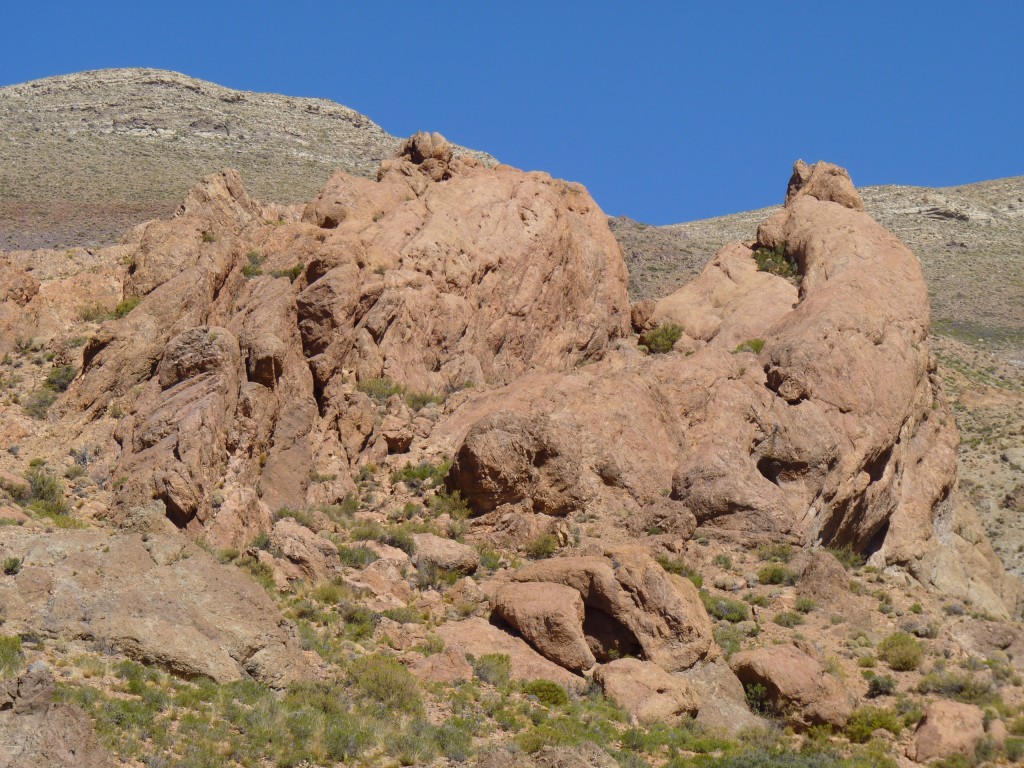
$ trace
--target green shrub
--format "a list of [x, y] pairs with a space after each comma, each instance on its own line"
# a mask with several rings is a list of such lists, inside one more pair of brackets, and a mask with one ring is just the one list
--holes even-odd
[[3, 562], [3, 571], [5, 575], [15, 575], [20, 572], [22, 564], [22, 559], [18, 557], [8, 557]]
[[444, 403], [445, 398], [441, 396], [420, 392], [408, 392], [405, 396], [406, 402], [411, 409], [416, 412], [429, 405]]
[[472, 753], [472, 724], [464, 718], [454, 716], [436, 728], [434, 737], [441, 752], [446, 758], [457, 763], [466, 761]]
[[338, 553], [342, 564], [349, 567], [362, 568], [379, 559], [375, 552], [364, 546], [338, 546]]
[[874, 698], [891, 695], [895, 693], [897, 689], [897, 684], [895, 679], [889, 675], [876, 675], [872, 674], [868, 679], [868, 690], [867, 694], [868, 698]]
[[781, 277], [788, 278], [796, 277], [798, 273], [795, 259], [786, 253], [786, 244], [783, 243], [771, 249], [761, 247], [754, 250], [753, 255], [759, 271], [764, 271]]
[[287, 277], [292, 284], [301, 275], [304, 268], [304, 263], [301, 262], [288, 269], [284, 270], [272, 270], [271, 275], [275, 278]]
[[803, 617], [798, 613], [791, 611], [783, 611], [777, 614], [776, 614], [773, 620], [777, 625], [787, 628], [792, 628], [803, 623], [804, 621]]
[[796, 574], [790, 571], [782, 565], [777, 563], [773, 563], [765, 566], [758, 571], [758, 579], [760, 583], [772, 585], [790, 585], [795, 584], [797, 579]]
[[356, 387], [358, 391], [366, 394], [379, 404], [384, 404], [392, 396], [397, 394], [401, 395], [404, 391], [403, 387], [397, 384], [387, 377], [380, 377], [362, 380], [358, 382]]
[[505, 654], [486, 654], [479, 657], [469, 659], [475, 674], [478, 678], [498, 688], [503, 688], [508, 684], [511, 674], [511, 664], [510, 657]]
[[657, 555], [656, 560], [659, 564], [666, 572], [682, 576], [688, 579], [699, 589], [703, 586], [703, 577], [698, 571], [687, 563], [682, 557], [676, 558], [670, 558], [664, 555]]
[[681, 337], [684, 329], [679, 325], [672, 323], [667, 323], [645, 333], [640, 339], [640, 343], [647, 347], [650, 352], [657, 354], [668, 353], [673, 349], [675, 344]]
[[77, 374], [77, 369], [73, 366], [56, 366], [51, 370], [46, 379], [46, 386], [56, 392], [62, 392], [66, 391]]
[[758, 355], [762, 351], [765, 343], [765, 339], [755, 338], [753, 339], [748, 339], [737, 346], [732, 352], [736, 353], [750, 352]]
[[522, 692], [527, 695], [534, 696], [544, 705], [550, 707], [557, 707], [566, 706], [569, 702], [568, 694], [564, 687], [550, 680], [539, 679], [525, 683], [522, 687]]
[[24, 662], [24, 655], [22, 649], [22, 640], [18, 635], [12, 636], [0, 636], [0, 680], [13, 675], [19, 671]]
[[792, 557], [793, 553], [793, 549], [791, 545], [783, 543], [766, 543], [757, 546], [756, 551], [758, 558], [764, 561], [775, 562], [788, 563]]
[[446, 461], [436, 465], [425, 460], [415, 465], [410, 464], [392, 473], [390, 481], [394, 484], [402, 481], [413, 490], [417, 490], [429, 484], [439, 486], [443, 483], [451, 468], [451, 461]]
[[722, 627], [716, 626], [713, 631], [715, 641], [723, 651], [726, 659], [730, 658], [733, 654], [739, 652], [742, 648], [743, 635], [739, 628], [731, 625]]
[[846, 726], [845, 733], [850, 740], [856, 743], [864, 743], [870, 740], [872, 734], [875, 730], [884, 729], [895, 735], [899, 735], [903, 728], [903, 721], [894, 710], [868, 706], [856, 708]]
[[890, 635], [881, 642], [877, 649], [877, 655], [893, 669], [899, 671], [907, 671], [917, 669], [923, 659], [924, 651], [922, 644], [911, 635], [905, 632], [899, 631]]
[[348, 678], [350, 686], [354, 693], [367, 701], [379, 704], [385, 713], [393, 711], [415, 713], [422, 709], [422, 703], [416, 679], [412, 675], [402, 664], [392, 657], [379, 654], [373, 654], [353, 660], [348, 669]]
[[531, 541], [527, 544], [526, 550], [527, 556], [534, 560], [550, 558], [558, 549], [559, 545], [557, 537], [553, 534], [547, 533], [542, 534]]
[[806, 614], [812, 612], [816, 607], [816, 603], [810, 596], [802, 595], [797, 597], [795, 604], [796, 611]]
[[864, 556], [854, 550], [850, 544], [847, 544], [840, 548], [830, 547], [826, 547], [826, 551], [833, 555], [843, 566], [847, 570], [855, 569], [863, 566], [866, 562]]
[[712, 596], [705, 590], [701, 590], [699, 594], [705, 608], [710, 615], [717, 619], [735, 623], [747, 620], [750, 614], [746, 603], [725, 597]]
[[79, 315], [82, 320], [88, 322], [102, 322], [112, 317], [112, 314], [97, 304], [92, 304], [88, 305], [84, 305], [79, 308]]
[[1014, 763], [1024, 761], [1024, 738], [1016, 737], [1007, 737], [1004, 748], [1007, 758]]
[[33, 391], [28, 397], [23, 407], [27, 414], [34, 419], [41, 420], [45, 419], [49, 408], [55, 401], [57, 396], [54, 391], [47, 387], [42, 387]]
[[427, 506], [435, 516], [447, 515], [456, 520], [464, 520], [470, 516], [471, 510], [467, 501], [462, 496], [460, 491], [456, 490], [451, 493], [442, 490], [427, 499]]
[[119, 319], [124, 317], [136, 308], [142, 300], [138, 297], [124, 299], [116, 306], [113, 313], [114, 317]]
[[714, 557], [712, 561], [714, 565], [723, 569], [724, 570], [730, 570], [733, 566], [732, 558], [728, 555], [724, 554], [719, 554]]
[[975, 704], [979, 706], [991, 705], [999, 700], [999, 696], [993, 691], [991, 683], [968, 673], [962, 673], [942, 671], [935, 671], [924, 676], [920, 681], [917, 687], [918, 692], [923, 694], [932, 693], [966, 703]]

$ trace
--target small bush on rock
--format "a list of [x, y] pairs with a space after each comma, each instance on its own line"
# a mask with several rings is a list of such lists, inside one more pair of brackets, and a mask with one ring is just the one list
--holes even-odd
[[521, 691], [528, 696], [534, 696], [544, 705], [550, 707], [558, 707], [568, 705], [569, 699], [566, 689], [551, 680], [539, 679], [524, 684]]
[[673, 349], [676, 342], [681, 338], [683, 331], [682, 327], [673, 323], [668, 323], [659, 326], [643, 335], [640, 340], [641, 344], [647, 347], [651, 353], [659, 354], [668, 353]]
[[924, 649], [921, 643], [908, 633], [902, 631], [894, 633], [883, 640], [879, 645], [877, 651], [878, 656], [893, 669], [899, 671], [908, 671], [917, 669], [923, 660]]

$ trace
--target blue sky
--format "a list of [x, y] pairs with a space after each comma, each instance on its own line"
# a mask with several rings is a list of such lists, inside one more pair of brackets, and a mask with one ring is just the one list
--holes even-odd
[[825, 159], [845, 165], [858, 185], [895, 183], [943, 186], [1024, 174], [1024, 3], [1018, 2], [642, 2], [327, 2], [78, 2], [18, 3], [5, 7], [0, 52], [0, 85], [94, 68], [144, 66], [171, 69], [236, 88], [330, 98], [365, 113], [393, 134], [406, 135], [421, 129], [440, 131], [454, 141], [489, 151], [506, 163], [584, 182], [606, 212], [661, 224], [723, 214], [780, 202], [794, 159]]

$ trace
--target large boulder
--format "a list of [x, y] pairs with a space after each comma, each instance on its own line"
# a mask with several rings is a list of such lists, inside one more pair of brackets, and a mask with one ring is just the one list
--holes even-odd
[[985, 736], [984, 721], [984, 714], [980, 708], [974, 705], [950, 701], [935, 701], [929, 705], [914, 734], [914, 741], [908, 749], [908, 756], [917, 762], [924, 763], [936, 758], [945, 758], [955, 755], [974, 756], [976, 744]]
[[479, 565], [480, 560], [478, 552], [474, 548], [456, 541], [428, 533], [421, 533], [412, 535], [415, 548], [412, 560], [419, 567], [430, 567], [450, 572], [466, 574], [473, 573]]
[[295, 628], [285, 621], [266, 592], [242, 570], [222, 564], [174, 530], [131, 531], [112, 536], [103, 531], [73, 530], [37, 533], [7, 528], [0, 542], [0, 559], [19, 557], [23, 563], [18, 573], [0, 580], [0, 606], [8, 632], [33, 632], [45, 638], [91, 640], [117, 650], [138, 661], [153, 664], [186, 677], [205, 676], [221, 683], [249, 676], [280, 687], [314, 672], [300, 647]]
[[[530, 563], [511, 574], [512, 582], [563, 585], [578, 593], [584, 606], [581, 623], [572, 625], [578, 613], [566, 610], [559, 614], [559, 623], [565, 626], [566, 642], [556, 644], [541, 640], [537, 649], [547, 648], [561, 657], [570, 656], [583, 664], [589, 661], [578, 646], [581, 634], [596, 661], [605, 662], [628, 655], [644, 658], [671, 672], [686, 669], [713, 653], [714, 643], [710, 620], [692, 583], [685, 579], [669, 575], [649, 555], [636, 548], [608, 548], [604, 556], [564, 557]], [[519, 599], [505, 611], [515, 617], [514, 608], [523, 604], [522, 613], [545, 614], [539, 609], [527, 610], [525, 597], [543, 593], [546, 586], [504, 593]], [[534, 629], [532, 635], [542, 634]]]
[[585, 609], [580, 593], [570, 587], [559, 584], [539, 582], [506, 584], [498, 590], [493, 601], [495, 612], [545, 657], [572, 671], [581, 672], [594, 667], [596, 660], [588, 645], [583, 628]]
[[633, 720], [645, 725], [657, 722], [673, 722], [684, 716], [696, 714], [702, 703], [685, 679], [670, 674], [653, 663], [634, 659], [619, 659], [597, 667], [594, 673], [594, 679], [602, 688], [607, 696], [628, 712]]
[[0, 682], [0, 768], [114, 768], [120, 764], [98, 741], [90, 718], [78, 706], [55, 702], [56, 689], [52, 672], [41, 662], [36, 662], [18, 677]]
[[785, 714], [793, 726], [804, 728], [825, 723], [839, 729], [845, 726], [856, 704], [856, 698], [840, 681], [826, 673], [823, 666], [811, 649], [803, 643], [791, 643], [736, 653], [730, 658], [730, 666], [745, 687], [758, 686], [765, 705]]

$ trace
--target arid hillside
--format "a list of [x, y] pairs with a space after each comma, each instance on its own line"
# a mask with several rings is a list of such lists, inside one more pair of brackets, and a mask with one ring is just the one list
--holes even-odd
[[[252, 193], [261, 200], [292, 203], [311, 198], [336, 169], [364, 176], [375, 174], [380, 161], [394, 152], [399, 142], [361, 113], [327, 100], [238, 91], [173, 72], [153, 69], [109, 69], [48, 78], [0, 88], [0, 249], [106, 245], [117, 241], [126, 230], [146, 219], [169, 215], [200, 177], [229, 167], [240, 171]], [[488, 161], [482, 153], [470, 153]]]

